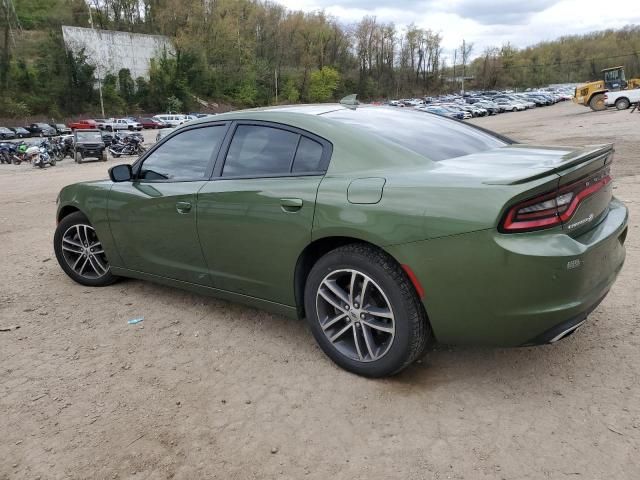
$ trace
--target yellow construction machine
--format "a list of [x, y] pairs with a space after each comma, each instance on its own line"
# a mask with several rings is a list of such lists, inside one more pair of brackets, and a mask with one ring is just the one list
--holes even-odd
[[578, 104], [590, 107], [594, 111], [605, 110], [607, 107], [605, 103], [605, 92], [610, 91], [616, 91], [629, 89], [640, 88], [640, 78], [625, 79], [625, 74], [623, 65], [617, 67], [607, 68], [602, 70], [603, 76], [603, 80], [593, 81], [578, 85], [576, 88], [573, 101]]

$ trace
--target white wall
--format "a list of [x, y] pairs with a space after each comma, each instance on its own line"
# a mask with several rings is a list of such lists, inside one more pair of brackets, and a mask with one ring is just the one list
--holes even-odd
[[96, 76], [102, 78], [108, 73], [117, 74], [121, 68], [128, 68], [133, 79], [141, 76], [148, 79], [149, 73], [150, 59], [160, 56], [164, 48], [171, 55], [176, 53], [168, 37], [157, 35], [149, 35], [66, 26], [62, 26], [63, 38], [66, 46], [75, 53], [79, 52], [83, 47], [87, 58], [87, 62], [97, 67]]

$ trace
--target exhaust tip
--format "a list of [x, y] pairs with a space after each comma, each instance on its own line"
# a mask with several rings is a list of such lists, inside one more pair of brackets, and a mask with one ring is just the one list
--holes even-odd
[[586, 319], [564, 330], [554, 337], [547, 342], [550, 344], [552, 344], [567, 337], [571, 335], [576, 331], [582, 326], [583, 326], [586, 320]]

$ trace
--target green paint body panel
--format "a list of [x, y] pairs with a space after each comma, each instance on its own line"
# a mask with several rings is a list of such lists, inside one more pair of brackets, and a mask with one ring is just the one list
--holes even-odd
[[[294, 269], [300, 253], [310, 242], [317, 189], [322, 177], [318, 176], [222, 180], [209, 182], [198, 192], [198, 228], [200, 240], [211, 275], [213, 287], [219, 289], [290, 305], [294, 305]], [[294, 198], [302, 200], [301, 208], [291, 207], [287, 201]]]
[[554, 326], [587, 310], [609, 290], [624, 261], [624, 237], [627, 226], [627, 208], [612, 197], [611, 185], [582, 203], [570, 221], [588, 220], [570, 232], [561, 226], [541, 231], [518, 234], [499, 234], [498, 223], [511, 205], [549, 191], [598, 169], [611, 160], [611, 145], [580, 148], [510, 145], [461, 157], [435, 162], [406, 148], [322, 115], [341, 106], [320, 105], [314, 106], [242, 111], [219, 115], [187, 124], [242, 120], [253, 120], [286, 124], [312, 133], [331, 142], [333, 152], [326, 175], [272, 178], [212, 179], [193, 182], [86, 182], [65, 187], [59, 195], [58, 218], [75, 208], [85, 213], [102, 242], [114, 274], [150, 280], [246, 304], [288, 316], [296, 316], [295, 273], [300, 256], [309, 244], [336, 237], [365, 241], [384, 249], [400, 263], [410, 266], [425, 292], [424, 304], [437, 339], [449, 343], [475, 343], [511, 346], [523, 344]]

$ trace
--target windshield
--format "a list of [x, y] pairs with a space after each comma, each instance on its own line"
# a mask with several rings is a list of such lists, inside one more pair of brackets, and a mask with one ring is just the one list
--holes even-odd
[[102, 142], [102, 137], [100, 132], [77, 132], [77, 140], [83, 142]]
[[439, 116], [413, 111], [397, 110], [390, 107], [365, 107], [353, 110], [345, 109], [329, 112], [324, 115], [334, 120], [357, 127], [385, 140], [398, 144], [430, 159], [436, 161], [452, 158], [488, 150], [506, 145], [507, 141], [475, 127]]

